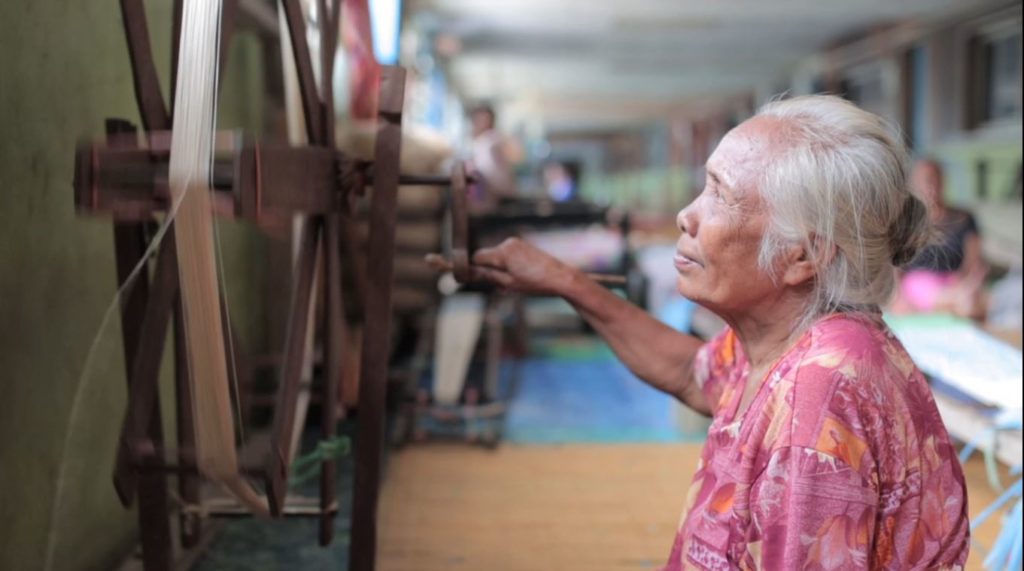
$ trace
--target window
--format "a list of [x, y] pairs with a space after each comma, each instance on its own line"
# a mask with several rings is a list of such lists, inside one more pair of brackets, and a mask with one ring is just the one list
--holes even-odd
[[988, 75], [986, 104], [987, 120], [994, 120], [1021, 116], [1021, 34], [1019, 30], [1014, 34], [992, 40], [986, 47], [986, 71]]
[[968, 127], [975, 128], [995, 123], [1018, 119], [1022, 116], [1022, 64], [1021, 21], [1019, 15], [981, 28], [971, 39], [969, 45]]
[[919, 151], [926, 148], [930, 137], [928, 118], [930, 111], [930, 102], [928, 96], [928, 70], [930, 63], [930, 56], [928, 51], [920, 45], [915, 45], [908, 50], [904, 59], [904, 72], [902, 100], [904, 107], [902, 111], [904, 130], [908, 145], [913, 151]]
[[899, 81], [898, 69], [890, 59], [879, 59], [845, 70], [840, 81], [840, 91], [843, 96], [863, 109], [894, 121], [899, 119], [898, 85]]

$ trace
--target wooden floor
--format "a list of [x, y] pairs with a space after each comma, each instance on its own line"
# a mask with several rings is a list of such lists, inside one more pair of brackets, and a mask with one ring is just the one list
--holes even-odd
[[[609, 570], [657, 569], [667, 558], [685, 495], [699, 455], [699, 445], [651, 445], [503, 446], [494, 452], [460, 445], [424, 445], [397, 452], [390, 459], [380, 507], [380, 544], [379, 567], [380, 571], [430, 571], [440, 569], [462, 569], [504, 571], [563, 569]], [[967, 467], [972, 515], [996, 499], [986, 483], [982, 463], [973, 460]], [[988, 546], [999, 529], [994, 521], [980, 529], [975, 539]], [[981, 569], [981, 553], [973, 553], [968, 569]]]

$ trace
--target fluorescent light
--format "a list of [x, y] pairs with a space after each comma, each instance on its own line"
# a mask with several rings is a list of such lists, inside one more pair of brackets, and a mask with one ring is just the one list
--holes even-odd
[[371, 20], [374, 54], [379, 64], [386, 65], [392, 65], [398, 63], [400, 21], [401, 13], [401, 0], [369, 0], [370, 16]]

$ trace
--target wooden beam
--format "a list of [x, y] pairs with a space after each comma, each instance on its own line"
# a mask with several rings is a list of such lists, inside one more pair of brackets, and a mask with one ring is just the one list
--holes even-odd
[[239, 0], [222, 0], [221, 17], [221, 33], [220, 31], [218, 85], [222, 85], [230, 51], [231, 42], [236, 26], [239, 9]]
[[181, 36], [181, 31], [184, 0], [173, 0], [172, 17], [172, 36], [171, 59], [170, 100], [171, 104], [170, 107], [173, 113], [176, 86], [177, 84], [178, 60]]
[[271, 448], [267, 462], [267, 494], [272, 515], [280, 517], [287, 491], [288, 472], [290, 465], [293, 426], [307, 346], [307, 333], [310, 315], [310, 305], [313, 301], [314, 281], [318, 243], [320, 239], [320, 224], [318, 219], [310, 218], [305, 222], [300, 239], [290, 306], [290, 318], [286, 340], [285, 358], [272, 427]]
[[[162, 474], [133, 474], [133, 467], [116, 464], [115, 469], [115, 487], [123, 503], [131, 503], [131, 493], [137, 490], [140, 497], [137, 515], [144, 563], [147, 571], [163, 571], [169, 568], [171, 556], [170, 533], [166, 476]], [[135, 283], [128, 288], [121, 301], [121, 322], [126, 374], [131, 395], [135, 371], [139, 361], [138, 356], [141, 332], [144, 327], [144, 315], [148, 306], [149, 282], [147, 272], [141, 272], [135, 279]], [[147, 222], [114, 223], [114, 233], [118, 286], [123, 286], [136, 266], [142, 261], [147, 244]], [[108, 119], [106, 123], [108, 143], [113, 146], [133, 145], [136, 140], [135, 126], [124, 120]], [[145, 429], [150, 440], [160, 445], [163, 437], [158, 404]], [[117, 479], [123, 484], [118, 486]]]
[[[185, 450], [194, 451], [195, 447], [194, 411], [192, 403], [192, 383], [189, 370], [183, 307], [180, 294], [174, 300], [174, 357], [176, 398], [178, 462], [183, 465], [188, 461], [194, 462], [194, 452], [187, 454]], [[196, 515], [182, 511], [179, 515], [179, 522], [182, 547], [191, 548], [199, 544], [202, 536], [202, 519]], [[200, 500], [200, 487], [201, 481], [195, 470], [178, 474], [178, 486], [179, 494], [186, 504], [198, 504]]]
[[259, 33], [268, 38], [277, 41], [280, 34], [277, 17], [274, 5], [267, 3], [262, 0], [240, 0], [240, 15], [253, 24]]
[[170, 128], [170, 119], [167, 105], [165, 104], [153, 59], [144, 6], [142, 0], [121, 0], [121, 10], [129, 51], [136, 97], [145, 131], [156, 130], [165, 130]]
[[323, 130], [323, 110], [321, 102], [317, 95], [317, 88], [313, 72], [310, 52], [306, 37], [305, 18], [299, 0], [282, 0], [297, 71], [306, 127], [307, 139], [311, 144], [320, 144], [324, 143]]
[[469, 216], [466, 177], [462, 163], [456, 163], [453, 169], [452, 182], [449, 198], [449, 207], [451, 215], [452, 235], [451, 253], [454, 273], [454, 277], [461, 283], [468, 283], [471, 279], [470, 267], [471, 257], [469, 238]]
[[[257, 222], [263, 213], [325, 215], [344, 209], [342, 183], [338, 170], [339, 153], [325, 147], [291, 147], [253, 143], [244, 146], [230, 157], [220, 156], [213, 165], [213, 182], [219, 214], [238, 215]], [[108, 213], [118, 218], [147, 219], [167, 208], [171, 193], [166, 183], [168, 167], [166, 151], [159, 144], [170, 139], [166, 131], [149, 135], [150, 148], [114, 148], [91, 144], [81, 146], [76, 150], [74, 187], [76, 208], [81, 212]], [[459, 171], [464, 177], [457, 180], [447, 176], [402, 175], [399, 179], [400, 186], [436, 187], [416, 192], [441, 192], [441, 187], [461, 184], [461, 188], [474, 179]], [[365, 170], [364, 179], [372, 186], [376, 179], [376, 168]], [[343, 246], [349, 238], [343, 221]]]
[[[340, 223], [338, 214], [327, 218], [323, 248], [323, 266], [325, 270], [325, 309], [324, 314], [326, 335], [323, 342], [325, 366], [323, 377], [323, 397], [321, 401], [321, 435], [324, 441], [329, 441], [336, 437], [337, 412], [339, 404], [338, 394], [342, 377], [342, 356], [347, 344], [341, 280]], [[336, 459], [330, 458], [322, 462], [320, 478], [320, 499], [321, 513], [319, 526], [321, 546], [329, 545], [333, 538], [333, 523], [336, 507]]]
[[[140, 498], [137, 515], [143, 560], [146, 571], [164, 571], [170, 568], [171, 548], [166, 475], [157, 473], [138, 474], [132, 466], [119, 462], [115, 466], [115, 488], [123, 504], [130, 505], [136, 490]], [[122, 299], [121, 318], [125, 358], [130, 396], [133, 391], [131, 386], [136, 365], [136, 349], [140, 336], [148, 295], [148, 277], [143, 273]], [[139, 261], [146, 245], [144, 223], [115, 223], [115, 246], [119, 280], [121, 284]], [[146, 433], [150, 439], [158, 443], [162, 441], [162, 430], [158, 408], [150, 417]]]
[[[317, 147], [296, 148], [271, 145], [246, 146], [234, 158], [215, 161], [213, 176], [219, 211], [223, 214], [240, 214], [252, 220], [258, 220], [260, 213], [271, 211], [282, 213], [324, 214], [337, 210], [340, 200], [338, 175], [336, 165], [337, 153], [327, 148]], [[149, 149], [121, 149], [88, 145], [77, 148], [74, 185], [76, 205], [80, 212], [108, 213], [118, 218], [135, 219], [150, 219], [154, 213], [165, 210], [170, 200], [170, 191], [166, 184], [168, 166], [165, 156], [156, 155]]]
[[318, 0], [318, 9], [320, 16], [321, 58], [321, 92], [320, 99], [323, 111], [322, 138], [320, 142], [325, 146], [331, 149], [335, 148], [335, 113], [333, 97], [333, 76], [335, 55], [337, 50], [338, 27], [340, 20], [340, 0], [331, 0], [331, 9], [328, 13], [328, 0]]
[[[152, 440], [147, 432], [157, 413], [159, 371], [173, 302], [178, 292], [176, 252], [172, 229], [165, 235], [171, 239], [162, 242], [152, 285], [140, 326], [136, 332], [137, 346], [133, 359], [127, 409], [122, 428], [117, 460], [117, 467], [134, 465], [135, 445], [141, 440]], [[115, 486], [123, 503], [130, 503], [136, 476], [132, 471], [127, 472], [130, 478], [127, 482], [123, 477], [126, 473], [119, 468], [115, 474]]]
[[370, 225], [367, 274], [369, 287], [366, 292], [366, 312], [360, 390], [358, 427], [356, 436], [352, 536], [349, 564], [349, 571], [373, 571], [375, 564], [377, 537], [377, 510], [384, 439], [386, 388], [390, 349], [392, 301], [393, 258], [399, 177], [401, 142], [401, 117], [404, 98], [405, 74], [403, 68], [388, 66], [382, 68], [378, 115], [378, 129], [375, 147], [375, 182], [370, 209]]
[[[342, 373], [342, 356], [347, 340], [344, 333], [345, 319], [342, 295], [340, 214], [335, 213], [325, 217], [324, 238], [323, 242], [324, 298], [325, 337], [323, 343], [324, 358], [326, 365], [323, 377], [323, 397], [321, 403], [321, 435], [324, 441], [331, 441], [336, 435], [338, 396]], [[334, 59], [337, 48], [337, 36], [340, 19], [340, 0], [332, 0], [330, 13], [327, 8], [327, 0], [318, 0], [321, 25], [321, 99], [323, 107], [323, 144], [330, 149], [335, 148], [335, 123], [333, 99], [333, 81]], [[320, 488], [319, 542], [321, 546], [328, 546], [333, 540], [334, 518], [337, 511], [336, 494], [336, 459], [328, 458], [321, 465]]]

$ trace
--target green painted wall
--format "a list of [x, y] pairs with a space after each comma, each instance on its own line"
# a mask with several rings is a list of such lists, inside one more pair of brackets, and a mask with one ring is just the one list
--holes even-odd
[[580, 184], [580, 195], [584, 198], [600, 204], [608, 204], [618, 207], [646, 213], [674, 216], [688, 201], [691, 184], [691, 172], [686, 167], [651, 167], [647, 168], [609, 174], [589, 174], [583, 178]]
[[[74, 145], [79, 137], [101, 137], [104, 117], [138, 118], [117, 1], [48, 0], [6, 0], [0, 4], [0, 570], [41, 570], [51, 528], [57, 540], [54, 570], [107, 569], [123, 554], [135, 537], [134, 514], [121, 508], [114, 495], [110, 478], [116, 435], [122, 418], [125, 393], [119, 328], [116, 317], [100, 338], [76, 417], [71, 419], [71, 408], [88, 349], [115, 290], [112, 233], [109, 220], [77, 218], [73, 209], [71, 188]], [[245, 344], [261, 348], [265, 335], [261, 282], [264, 243], [248, 227], [228, 222], [221, 227], [232, 312]], [[225, 75], [225, 85], [220, 107], [222, 127], [262, 128], [261, 54], [254, 37], [240, 37]], [[156, 59], [165, 82], [169, 65], [170, 0], [147, 2]], [[63, 464], [67, 476], [64, 500], [52, 518], [57, 474]], [[70, 426], [71, 439], [64, 450], [64, 435]]]
[[952, 203], [964, 205], [973, 205], [981, 200], [979, 196], [977, 166], [979, 162], [985, 162], [985, 185], [988, 193], [987, 200], [997, 202], [1007, 200], [1017, 191], [1017, 182], [1022, 162], [1022, 145], [1018, 128], [1015, 138], [1007, 141], [985, 142], [961, 142], [955, 141], [937, 146], [933, 154], [943, 162], [946, 171], [947, 187], [947, 199]]
[[[937, 146], [933, 154], [942, 161], [946, 174], [946, 198], [949, 202], [969, 209], [974, 213], [981, 230], [984, 253], [989, 262], [997, 266], [1007, 268], [1020, 263], [1024, 236], [1021, 223], [1022, 203], [1019, 192], [1022, 152], [1020, 129], [1019, 124], [1014, 134], [1002, 141], [952, 141]], [[985, 163], [984, 180], [987, 194], [983, 199], [979, 192], [979, 177], [977, 168], [979, 163]]]

